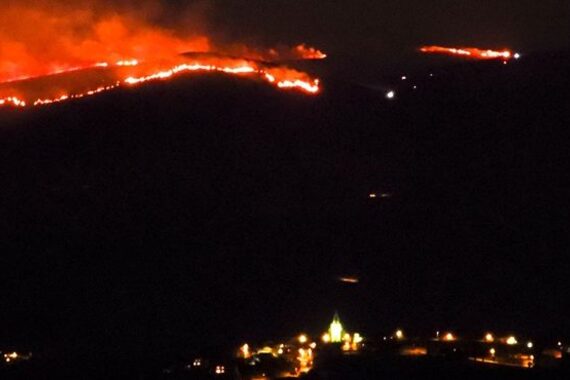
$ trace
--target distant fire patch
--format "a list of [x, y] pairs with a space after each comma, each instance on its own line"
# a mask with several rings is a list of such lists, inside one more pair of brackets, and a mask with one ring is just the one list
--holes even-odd
[[420, 52], [427, 54], [439, 54], [459, 57], [478, 60], [509, 60], [513, 58], [517, 59], [521, 56], [517, 53], [513, 54], [510, 50], [506, 49], [497, 51], [490, 49], [483, 49], [472, 47], [447, 47], [432, 45], [434, 46], [425, 46], [420, 48]]

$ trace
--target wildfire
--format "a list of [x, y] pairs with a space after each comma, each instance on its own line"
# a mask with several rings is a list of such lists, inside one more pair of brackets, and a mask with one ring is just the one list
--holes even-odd
[[[216, 72], [228, 75], [252, 78], [264, 81], [279, 89], [292, 89], [301, 91], [308, 94], [317, 94], [320, 90], [320, 83], [318, 79], [311, 78], [308, 74], [285, 67], [270, 66], [258, 62], [234, 58], [205, 56], [188, 62], [183, 62], [184, 57], [177, 57], [176, 61], [169, 64], [142, 63], [135, 59], [117, 62], [113, 64], [101, 62], [89, 66], [83, 71], [72, 70], [60, 76], [41, 77], [25, 81], [0, 84], [0, 106], [7, 105], [15, 107], [38, 106], [52, 104], [91, 96], [125, 86], [131, 86], [140, 85], [150, 81], [167, 80], [184, 73], [196, 72], [211, 73]], [[93, 86], [91, 83], [101, 83], [103, 81], [107, 83]], [[2, 98], [3, 94], [12, 91], [8, 96]], [[13, 93], [27, 95], [14, 97]], [[72, 82], [66, 75], [73, 75]], [[69, 88], [62, 94], [61, 88]], [[61, 85], [58, 81], [66, 82]], [[53, 92], [60, 92], [56, 96]]]
[[12, 105], [16, 107], [24, 107], [26, 106], [26, 102], [16, 97], [8, 97], [0, 99], [0, 106], [5, 105]]
[[299, 57], [303, 59], [309, 59], [318, 60], [327, 58], [327, 55], [321, 51], [315, 48], [311, 47], [309, 47], [305, 44], [300, 44], [295, 47], [295, 50]]
[[323, 59], [327, 54], [306, 44], [279, 45], [273, 48], [247, 46], [235, 41], [220, 41], [208, 34], [210, 26], [202, 7], [184, 6], [155, 6], [152, 1], [139, 1], [119, 6], [115, 3], [87, 0], [42, 2], [35, 0], [0, 1], [0, 102], [0, 106], [22, 107], [55, 103], [97, 94], [123, 86], [132, 86], [154, 80], [164, 80], [186, 72], [217, 72], [229, 75], [244, 76], [264, 81], [279, 89], [294, 89], [311, 94], [319, 93], [319, 82], [307, 74], [276, 65], [282, 61], [305, 59]]
[[[194, 72], [198, 71], [211, 72], [220, 72], [232, 75], [249, 74], [253, 74], [275, 85], [279, 88], [288, 89], [299, 89], [311, 94], [315, 94], [319, 92], [319, 79], [312, 80], [292, 79], [284, 78], [278, 81], [275, 75], [271, 73], [277, 71], [270, 68], [265, 69], [256, 67], [248, 64], [234, 67], [230, 66], [205, 65], [201, 64], [180, 64], [168, 70], [157, 72], [146, 76], [136, 77], [129, 77], [124, 80], [124, 83], [132, 85], [160, 79], [167, 79], [182, 72]], [[295, 71], [289, 69], [288, 71], [294, 75]]]
[[462, 47], [456, 48], [452, 47], [432, 46], [425, 46], [419, 49], [421, 52], [429, 54], [442, 54], [480, 60], [491, 60], [496, 59], [509, 60], [515, 56], [510, 50], [497, 51], [488, 49], [482, 49], [470, 47]]

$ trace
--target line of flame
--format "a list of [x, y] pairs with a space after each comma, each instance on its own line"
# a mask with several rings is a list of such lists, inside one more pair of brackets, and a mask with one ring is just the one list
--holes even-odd
[[[111, 85], [103, 86], [92, 89], [82, 93], [68, 94], [53, 98], [37, 99], [33, 102], [29, 103], [17, 97], [13, 96], [0, 99], [0, 106], [7, 105], [11, 105], [16, 107], [37, 106], [59, 103], [64, 101], [91, 96], [107, 91], [109, 91], [124, 85], [136, 85], [151, 81], [161, 80], [170, 78], [182, 72], [196, 72], [200, 71], [209, 72], [220, 72], [232, 75], [258, 75], [260, 78], [281, 89], [297, 89], [309, 94], [317, 94], [320, 90], [320, 83], [318, 79], [312, 81], [294, 80], [284, 80], [278, 81], [275, 76], [265, 70], [246, 65], [235, 67], [225, 67], [212, 65], [190, 64], [181, 64], [164, 71], [160, 71], [146, 76], [136, 77], [129, 77], [121, 81], [118, 81]], [[120, 61], [115, 64], [118, 66], [133, 66], [138, 65], [138, 61], [133, 60], [131, 61]], [[108, 63], [102, 62], [95, 65], [97, 67], [109, 67]]]
[[420, 51], [424, 53], [446, 54], [448, 55], [463, 56], [475, 59], [503, 59], [507, 60], [512, 58], [513, 56], [512, 52], [508, 50], [499, 51], [495, 51], [490, 49], [482, 49], [470, 47], [464, 47], [456, 48], [452, 47], [434, 46], [425, 46], [420, 48]]

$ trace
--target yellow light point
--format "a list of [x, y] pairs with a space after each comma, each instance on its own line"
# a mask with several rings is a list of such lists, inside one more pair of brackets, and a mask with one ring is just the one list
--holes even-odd
[[509, 345], [514, 345], [518, 344], [518, 343], [517, 339], [513, 336], [511, 336], [507, 338], [506, 343]]
[[533, 344], [533, 343], [529, 341], [527, 344], [527, 348], [532, 349], [534, 345]]
[[446, 341], [455, 341], [456, 339], [456, 338], [451, 332], [445, 334], [443, 339]]
[[330, 343], [331, 341], [331, 335], [328, 333], [324, 333], [321, 338], [321, 339], [323, 342], [324, 343]]
[[311, 349], [315, 349], [317, 346], [316, 342], [313, 342], [309, 345]]
[[301, 344], [305, 344], [308, 340], [307, 336], [305, 334], [301, 334], [298, 338], [298, 340]]
[[491, 356], [495, 356], [496, 352], [497, 351], [493, 348], [492, 347], [489, 351], [489, 352]]
[[298, 351], [299, 355], [297, 358], [298, 361], [302, 372], [307, 372], [310, 368], [309, 369], [310, 364], [312, 361], [312, 350], [310, 349], [306, 350], [302, 348], [301, 347]]
[[354, 333], [353, 338], [353, 342], [357, 344], [359, 344], [363, 342], [363, 337], [358, 333]]
[[283, 348], [279, 348], [277, 352], [278, 352], [278, 355], [282, 355], [284, 351], [283, 352]]
[[351, 347], [350, 343], [347, 340], [342, 346], [342, 350], [345, 351], [350, 351]]
[[246, 342], [243, 346], [241, 346], [240, 350], [244, 358], [249, 358], [250, 356], [250, 351], [249, 346]]
[[342, 340], [346, 342], [350, 342], [352, 339], [349, 333], [345, 333], [343, 336], [343, 339]]
[[402, 340], [404, 338], [404, 334], [402, 330], [401, 331], [400, 329], [395, 332], [395, 336], [398, 340]]
[[369, 195], [369, 199], [370, 198], [372, 199], [377, 198], [377, 194], [373, 193], [370, 193]]
[[273, 348], [269, 346], [266, 346], [262, 348], [256, 351], [259, 353], [273, 354]]
[[493, 334], [489, 333], [488, 332], [485, 336], [484, 340], [487, 342], [491, 343], [494, 342], [494, 338]]

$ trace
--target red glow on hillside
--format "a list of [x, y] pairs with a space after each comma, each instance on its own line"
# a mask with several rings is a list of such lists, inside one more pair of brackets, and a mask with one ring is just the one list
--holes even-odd
[[203, 55], [202, 57], [188, 58], [180, 56], [168, 61], [147, 63], [134, 60], [120, 61], [113, 64], [102, 62], [83, 70], [70, 72], [52, 76], [44, 76], [26, 80], [0, 84], [0, 106], [5, 105], [20, 107], [46, 105], [91, 96], [120, 87], [141, 85], [148, 82], [168, 80], [185, 73], [221, 73], [226, 75], [242, 77], [263, 81], [268, 83], [276, 88], [286, 90], [290, 89], [300, 91], [307, 94], [317, 94], [320, 90], [319, 80], [311, 77], [307, 74], [287, 67], [269, 65], [254, 61], [236, 58]]
[[297, 46], [296, 45], [295, 50], [301, 59], [324, 59], [328, 56], [327, 55], [321, 51], [315, 48], [307, 46], [306, 44], [301, 44]]
[[452, 47], [432, 46], [425, 46], [419, 49], [421, 52], [429, 54], [442, 54], [480, 60], [490, 60], [497, 59], [508, 60], [513, 57], [513, 53], [509, 50], [504, 50], [498, 51], [487, 49], [482, 49], [470, 47], [462, 47], [456, 48]]
[[[207, 23], [199, 13], [184, 13], [184, 25], [159, 23], [161, 8], [151, 1], [144, 1], [122, 5], [94, 0], [78, 0], [69, 3], [20, 0], [0, 2], [0, 99], [0, 105], [25, 106], [57, 102], [92, 95], [121, 86], [138, 84], [152, 80], [166, 79], [184, 72], [218, 72], [255, 78], [265, 81], [280, 89], [296, 89], [309, 93], [318, 93], [318, 80], [298, 71], [265, 63], [301, 59], [322, 59], [327, 55], [303, 43], [294, 47], [282, 45], [272, 49], [248, 46], [236, 43], [216, 43], [207, 32]], [[180, 55], [190, 51], [195, 58]]]

